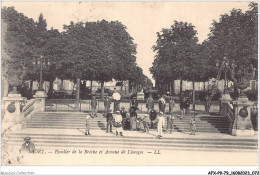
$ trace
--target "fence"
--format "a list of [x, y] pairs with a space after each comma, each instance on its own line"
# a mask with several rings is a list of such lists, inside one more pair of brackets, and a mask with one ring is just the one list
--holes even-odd
[[[47, 99], [45, 105], [45, 110], [48, 111], [67, 111], [74, 112], [79, 111], [90, 112], [91, 110], [91, 100], [78, 100], [78, 101], [74, 99]], [[147, 112], [146, 103], [145, 101], [138, 101], [138, 106], [139, 110], [141, 113], [145, 113]], [[105, 111], [104, 101], [102, 100], [97, 100], [97, 111], [101, 113]], [[130, 105], [131, 105], [130, 101], [121, 101], [119, 107], [125, 107], [125, 110], [128, 111], [130, 110]], [[159, 106], [157, 102], [156, 101], [154, 107], [157, 112], [159, 111]], [[113, 110], [114, 108], [114, 102], [111, 102], [110, 109]], [[166, 105], [166, 111], [167, 113], [169, 108], [168, 106], [168, 102]]]

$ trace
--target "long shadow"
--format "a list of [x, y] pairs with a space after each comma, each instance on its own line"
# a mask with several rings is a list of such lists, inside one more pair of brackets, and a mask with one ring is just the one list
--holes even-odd
[[229, 133], [229, 128], [230, 124], [228, 120], [225, 118], [220, 116], [216, 117], [211, 117], [210, 115], [208, 116], [200, 117], [201, 122], [202, 121], [205, 121], [213, 126], [221, 133]]
[[[106, 122], [105, 124], [101, 121], [100, 120], [96, 123], [98, 123], [98, 127], [102, 130], [106, 130], [106, 124], [107, 126]], [[102, 118], [103, 118], [103, 117], [102, 116]]]

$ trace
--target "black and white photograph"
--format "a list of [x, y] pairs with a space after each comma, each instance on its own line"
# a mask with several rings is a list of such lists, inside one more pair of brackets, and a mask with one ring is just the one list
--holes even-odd
[[[251, 1], [183, 1], [179, 2], [169, 1], [102, 2], [86, 1], [64, 1], [28, 2], [2, 1], [1, 10], [1, 166], [8, 166], [258, 166], [258, 1]], [[224, 175], [239, 175], [239, 170], [233, 171], [222, 171]], [[244, 171], [243, 175], [259, 175], [259, 171]], [[220, 171], [211, 170], [206, 175], [220, 175]]]

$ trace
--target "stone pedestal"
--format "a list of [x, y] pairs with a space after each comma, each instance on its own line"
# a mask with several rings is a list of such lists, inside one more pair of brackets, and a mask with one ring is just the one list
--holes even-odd
[[235, 110], [235, 120], [233, 125], [232, 134], [232, 135], [237, 136], [250, 136], [254, 135], [254, 132], [251, 120], [251, 106], [255, 103], [250, 101], [249, 102], [248, 98], [244, 97], [240, 98], [238, 98], [238, 100], [233, 102]]
[[45, 111], [45, 101], [47, 97], [47, 96], [44, 91], [37, 91], [35, 95], [32, 97], [34, 97], [36, 101], [34, 106], [35, 110], [36, 111], [41, 112]]
[[21, 94], [8, 94], [8, 96], [7, 97], [3, 97], [2, 102], [3, 100], [4, 106], [4, 116], [3, 121], [6, 122], [19, 122], [21, 119], [21, 113], [22, 115], [21, 108], [21, 103], [25, 101], [26, 98], [22, 97]]
[[229, 94], [224, 94], [223, 94], [221, 99], [220, 97], [220, 105], [219, 114], [223, 116], [227, 116], [225, 115], [227, 114], [229, 105], [228, 105], [232, 100]]

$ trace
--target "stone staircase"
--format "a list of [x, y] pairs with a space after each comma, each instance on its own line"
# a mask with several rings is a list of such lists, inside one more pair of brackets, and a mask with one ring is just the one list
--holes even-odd
[[258, 146], [257, 139], [235, 139], [203, 138], [193, 138], [193, 136], [186, 138], [173, 138], [175, 137], [167, 138], [163, 138], [159, 140], [154, 137], [146, 137], [128, 136], [118, 137], [114, 135], [109, 136], [101, 135], [97, 135], [85, 136], [84, 134], [80, 135], [64, 134], [56, 134], [22, 133], [12, 133], [2, 139], [7, 143], [7, 144], [17, 148], [21, 147], [24, 142], [24, 136], [30, 136], [32, 141], [35, 145], [37, 149], [51, 150], [56, 149], [65, 149], [67, 148], [76, 149], [80, 148], [85, 149], [96, 149], [100, 148], [113, 149], [128, 149], [151, 150], [157, 149], [160, 150], [174, 150], [202, 151], [241, 152], [257, 152]]
[[[74, 112], [76, 113], [66, 112], [42, 112], [37, 114], [27, 122], [27, 127], [23, 130], [10, 133], [6, 136], [3, 137], [3, 142], [8, 145], [15, 147], [20, 148], [24, 142], [24, 136], [31, 136], [31, 141], [35, 144], [36, 148], [41, 148], [47, 151], [55, 151], [52, 149], [73, 149], [78, 148], [87, 149], [96, 149], [100, 148], [111, 149], [126, 149], [153, 150], [165, 150], [176, 151], [180, 150], [185, 151], [206, 151], [237, 152], [257, 152], [258, 146], [258, 142], [257, 138], [238, 138], [220, 133], [228, 132], [228, 124], [223, 117], [215, 116], [202, 116], [197, 118], [197, 122], [198, 132], [203, 132], [203, 135], [191, 136], [184, 132], [189, 132], [189, 118], [184, 118], [183, 120], [177, 119], [174, 120], [175, 128], [175, 134], [167, 134], [161, 139], [156, 139], [156, 131], [151, 129], [150, 134], [146, 133], [129, 131], [125, 131], [123, 137], [115, 136], [115, 134], [105, 133], [106, 118], [105, 120], [100, 113], [98, 118], [91, 119], [91, 136], [85, 136], [84, 134], [86, 113]], [[180, 131], [184, 133], [181, 133], [176, 132], [177, 131]]]
[[[60, 112], [43, 112], [35, 114], [34, 118], [30, 119], [27, 123], [27, 128], [45, 128], [66, 129], [85, 129], [85, 119], [86, 113], [82, 113]], [[201, 116], [196, 118], [197, 122], [197, 132], [216, 133], [228, 133], [229, 125], [228, 120], [221, 116]], [[174, 123], [174, 130], [180, 132], [189, 132], [189, 123], [190, 117], [187, 117], [181, 120], [179, 118], [175, 118]], [[91, 129], [98, 129], [105, 130], [106, 126], [106, 120], [100, 113], [99, 116], [95, 118], [91, 119]]]

